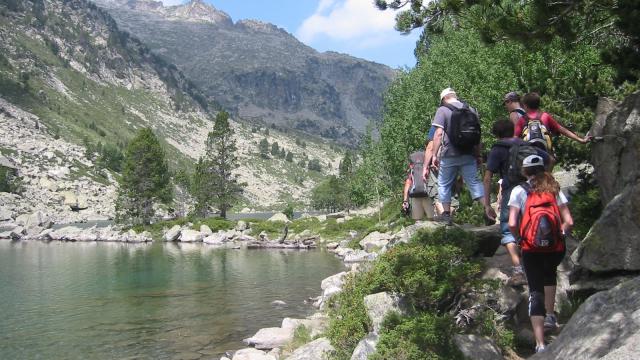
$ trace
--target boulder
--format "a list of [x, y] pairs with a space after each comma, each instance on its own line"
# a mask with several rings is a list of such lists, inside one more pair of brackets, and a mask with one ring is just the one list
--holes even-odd
[[489, 338], [472, 334], [458, 334], [454, 336], [454, 342], [463, 355], [465, 359], [474, 360], [500, 360], [504, 359], [498, 346]]
[[203, 242], [207, 244], [214, 245], [220, 245], [224, 243], [227, 239], [226, 233], [222, 231], [219, 231], [219, 232], [208, 236], [203, 239]]
[[338, 212], [334, 213], [331, 213], [326, 215], [326, 218], [329, 219], [336, 219], [343, 218], [347, 215], [346, 214], [345, 212]]
[[12, 215], [13, 217], [12, 211], [11, 211], [8, 209], [0, 207], [0, 222], [5, 221], [10, 221], [13, 219]]
[[88, 208], [88, 205], [86, 197], [81, 195], [78, 195], [74, 192], [68, 191], [63, 192], [64, 201], [64, 205], [69, 206], [71, 210], [77, 211], [82, 210]]
[[326, 301], [334, 295], [342, 291], [342, 287], [344, 282], [344, 278], [347, 274], [347, 272], [341, 272], [324, 279], [321, 283], [322, 294], [315, 303], [314, 305], [323, 309]]
[[164, 235], [164, 240], [169, 242], [173, 241], [177, 241], [180, 236], [180, 233], [181, 229], [179, 225], [174, 225], [172, 228], [167, 231]]
[[247, 223], [245, 221], [239, 220], [241, 221], [238, 221], [235, 227], [235, 231], [236, 230], [241, 232], [246, 230], [249, 228]]
[[387, 292], [382, 292], [366, 296], [365, 295], [364, 302], [365, 308], [367, 309], [367, 313], [372, 323], [374, 333], [379, 333], [381, 325], [385, 317], [391, 312], [396, 312], [400, 314], [405, 314], [405, 306], [403, 300], [398, 294], [394, 294]]
[[253, 346], [257, 349], [265, 350], [269, 350], [274, 348], [283, 346], [292, 341], [295, 328], [285, 327], [287, 328], [277, 327], [270, 328], [264, 328], [259, 330], [256, 334], [249, 338], [242, 340], [246, 345]]
[[198, 231], [187, 229], [181, 231], [180, 236], [180, 241], [183, 242], [201, 242], [203, 239], [203, 235]]
[[275, 213], [273, 216], [268, 219], [268, 221], [273, 222], [282, 222], [286, 223], [290, 222], [288, 218], [285, 214], [281, 213]]
[[233, 360], [278, 360], [274, 356], [270, 355], [263, 351], [258, 350], [253, 348], [247, 348], [236, 351], [232, 359]]
[[419, 230], [424, 229], [436, 229], [445, 225], [442, 223], [430, 221], [419, 221], [414, 224], [403, 228], [393, 236], [398, 240], [395, 242], [407, 243]]
[[378, 255], [377, 253], [369, 253], [363, 250], [355, 250], [345, 255], [343, 261], [348, 263], [351, 262], [365, 262], [372, 261], [376, 259]]
[[571, 318], [555, 341], [548, 347], [546, 351], [535, 355], [530, 359], [579, 359], [583, 360], [598, 359], [637, 359], [640, 341], [640, 276], [606, 291], [597, 293], [588, 298], [579, 308]]
[[46, 215], [39, 211], [36, 211], [27, 217], [25, 224], [24, 224], [27, 229], [31, 227], [34, 227], [47, 228], [51, 227], [52, 223], [48, 218]]
[[574, 270], [581, 270], [593, 273], [606, 273], [620, 271], [636, 272], [640, 270], [640, 183], [628, 187], [622, 193], [617, 195], [605, 208], [600, 218], [596, 221], [587, 235], [572, 255], [572, 259], [576, 266]]
[[46, 189], [50, 191], [55, 192], [58, 190], [58, 183], [45, 177], [41, 177], [39, 181], [39, 186], [44, 189]]
[[13, 240], [18, 240], [22, 238], [26, 233], [26, 230], [22, 227], [20, 225], [9, 232], [9, 238]]
[[319, 338], [295, 350], [286, 360], [315, 360], [328, 358], [329, 354], [335, 350], [328, 339], [323, 337], [324, 338]]
[[494, 224], [496, 225], [474, 227], [466, 229], [474, 234], [476, 239], [477, 247], [476, 254], [479, 255], [480, 254], [485, 257], [492, 257], [500, 246], [501, 242], [502, 235], [500, 231], [500, 224]]
[[204, 237], [208, 236], [213, 234], [213, 232], [210, 228], [210, 227], [205, 224], [202, 224], [200, 227], [200, 232], [203, 236]]
[[393, 237], [392, 235], [385, 233], [381, 233], [377, 231], [374, 231], [362, 239], [359, 243], [364, 250], [368, 252], [372, 252], [378, 249], [382, 248], [388, 244]]
[[640, 168], [636, 165], [640, 157], [640, 118], [638, 114], [640, 110], [640, 91], [627, 97], [622, 103], [618, 104], [608, 100], [599, 101], [595, 121], [590, 132], [594, 137], [602, 139], [593, 143], [592, 150], [592, 162], [596, 179], [599, 186], [603, 204], [607, 204], [628, 185], [636, 183], [640, 173]]
[[351, 356], [351, 360], [367, 360], [371, 354], [375, 353], [377, 344], [379, 339], [378, 335], [375, 333], [370, 333], [358, 343]]

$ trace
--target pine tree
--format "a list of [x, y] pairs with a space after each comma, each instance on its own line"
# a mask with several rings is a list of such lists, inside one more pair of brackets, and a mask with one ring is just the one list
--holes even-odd
[[219, 209], [221, 217], [226, 218], [226, 212], [238, 198], [242, 192], [243, 184], [238, 184], [238, 175], [232, 173], [239, 166], [236, 154], [237, 149], [235, 140], [233, 138], [233, 130], [228, 122], [229, 114], [221, 110], [216, 117], [213, 130], [208, 135], [204, 158], [201, 158], [197, 166], [194, 181], [195, 195], [197, 203], [196, 208], [200, 215], [205, 215], [210, 206], [214, 205]]
[[122, 175], [116, 208], [118, 221], [130, 221], [137, 224], [149, 224], [153, 215], [153, 204], [159, 202], [167, 204], [172, 201], [173, 194], [170, 184], [170, 176], [164, 152], [158, 139], [150, 128], [144, 128], [139, 131], [134, 139], [130, 142], [125, 151]]
[[269, 159], [269, 143], [266, 137], [260, 141], [259, 146], [260, 156], [265, 159]]
[[271, 155], [275, 157], [277, 157], [279, 154], [279, 144], [277, 142], [273, 142], [271, 146]]
[[293, 162], [293, 153], [289, 151], [288, 153], [287, 151], [286, 157], [287, 158], [285, 158], [287, 162]]

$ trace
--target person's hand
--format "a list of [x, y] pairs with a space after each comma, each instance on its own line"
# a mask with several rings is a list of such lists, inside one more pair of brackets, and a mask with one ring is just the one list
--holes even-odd
[[429, 175], [429, 168], [428, 166], [424, 166], [423, 169], [422, 177], [425, 183], [426, 183], [427, 179]]
[[495, 222], [497, 216], [496, 213], [493, 208], [489, 205], [488, 205], [486, 206], [485, 207], [485, 214], [487, 217]]
[[482, 157], [478, 156], [476, 158], [476, 162], [478, 166], [481, 166], [482, 164]]
[[591, 141], [593, 137], [591, 135], [587, 134], [582, 140], [581, 142], [582, 144], [586, 144], [590, 142]]
[[404, 202], [403, 200], [402, 206], [402, 210], [405, 212], [407, 212], [409, 207], [409, 203], [405, 200]]
[[440, 163], [439, 159], [437, 158], [435, 158], [432, 162], [432, 168], [437, 171], [439, 169]]

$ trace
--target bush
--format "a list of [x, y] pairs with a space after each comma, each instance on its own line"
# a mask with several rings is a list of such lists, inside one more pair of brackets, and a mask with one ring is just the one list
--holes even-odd
[[279, 236], [283, 234], [286, 225], [282, 222], [278, 222], [261, 220], [257, 220], [251, 222], [251, 232], [252, 236], [258, 236], [261, 232], [265, 231], [270, 238], [274, 236]]
[[20, 179], [18, 178], [12, 170], [0, 166], [0, 192], [19, 193], [21, 192], [22, 188]]
[[376, 360], [394, 359], [411, 360], [436, 359], [463, 359], [462, 355], [453, 342], [453, 336], [456, 332], [452, 319], [448, 316], [440, 316], [427, 313], [412, 317], [403, 318], [393, 313], [385, 319], [376, 351], [369, 359]]
[[381, 344], [377, 359], [443, 359], [456, 358], [448, 339], [453, 332], [453, 320], [445, 314], [450, 310], [456, 296], [467, 291], [473, 286], [480, 273], [480, 264], [471, 261], [468, 257], [473, 251], [474, 235], [461, 229], [440, 228], [432, 232], [420, 232], [406, 244], [399, 244], [381, 255], [370, 270], [360, 273], [346, 280], [343, 291], [331, 299], [329, 308], [330, 322], [328, 335], [336, 349], [338, 359], [348, 359], [357, 344], [372, 328], [364, 306], [364, 297], [377, 292], [386, 291], [403, 294], [412, 316], [406, 319], [390, 320], [381, 333], [381, 338], [387, 339]]
[[569, 205], [574, 221], [574, 226], [573, 233], [577, 240], [582, 240], [586, 235], [595, 221], [599, 218], [603, 210], [603, 206], [600, 197], [599, 189], [591, 175], [579, 181], [577, 191], [571, 198]]
[[287, 204], [287, 205], [283, 211], [281, 212], [286, 215], [289, 220], [293, 220], [294, 214], [294, 209], [292, 204]]
[[217, 232], [219, 230], [227, 230], [231, 229], [235, 227], [235, 222], [219, 217], [213, 217], [211, 218], [199, 219], [194, 221], [193, 229], [199, 230], [201, 225], [207, 225], [213, 232]]

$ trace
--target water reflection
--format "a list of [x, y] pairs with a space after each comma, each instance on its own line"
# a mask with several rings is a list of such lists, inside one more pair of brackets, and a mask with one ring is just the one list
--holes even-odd
[[[127, 357], [169, 359], [179, 357], [208, 358], [241, 346], [240, 340], [250, 335], [259, 328], [278, 325], [283, 317], [301, 317], [313, 311], [302, 303], [304, 299], [319, 293], [319, 283], [323, 278], [341, 270], [341, 263], [331, 255], [318, 251], [221, 250], [198, 244], [156, 244], [150, 245], [95, 243], [76, 243], [0, 242], [0, 319], [0, 358], [22, 359], [55, 358], [91, 358], [106, 359]], [[270, 305], [273, 300], [284, 300], [289, 306], [277, 309]]]

